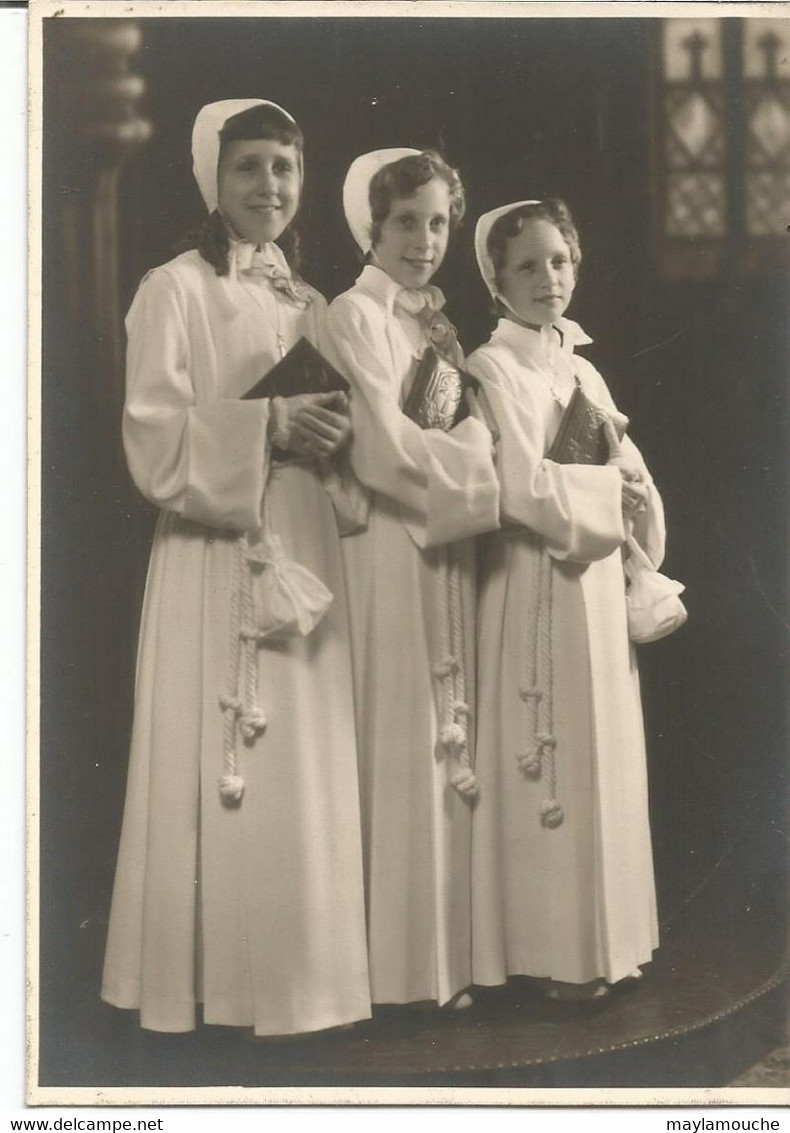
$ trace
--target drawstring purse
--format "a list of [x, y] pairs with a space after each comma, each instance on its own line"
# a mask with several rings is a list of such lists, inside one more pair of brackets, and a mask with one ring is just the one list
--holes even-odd
[[266, 728], [267, 722], [259, 697], [258, 650], [262, 642], [309, 634], [320, 622], [333, 600], [330, 590], [311, 572], [286, 556], [280, 538], [270, 531], [267, 504], [264, 500], [262, 533], [259, 541], [251, 546], [246, 535], [238, 536], [235, 546], [235, 575], [231, 605], [231, 647], [226, 689], [218, 698], [224, 718], [223, 733], [223, 771], [218, 784], [223, 805], [239, 806], [245, 789], [245, 782], [238, 769], [237, 731], [249, 747]]
[[308, 635], [322, 619], [333, 599], [332, 593], [312, 572], [286, 556], [279, 537], [266, 531], [260, 543], [249, 547], [247, 557], [252, 577], [252, 612], [253, 625], [259, 640]]
[[629, 636], [636, 643], [647, 643], [659, 640], [675, 631], [686, 622], [688, 615], [685, 607], [679, 596], [685, 589], [683, 584], [656, 571], [652, 563], [630, 531], [626, 539], [629, 554], [625, 561], [626, 589], [626, 602]]

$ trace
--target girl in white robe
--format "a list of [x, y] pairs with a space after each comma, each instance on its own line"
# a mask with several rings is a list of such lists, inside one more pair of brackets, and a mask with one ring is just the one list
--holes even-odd
[[[350, 1023], [370, 1015], [349, 636], [338, 528], [322, 470], [350, 431], [341, 394], [240, 400], [302, 335], [316, 342], [326, 303], [294, 274], [277, 244], [298, 208], [302, 179], [302, 135], [290, 115], [272, 103], [254, 99], [211, 103], [198, 114], [193, 133], [194, 170], [210, 215], [200, 245], [147, 274], [128, 314], [127, 394], [122, 431], [131, 474], [144, 495], [162, 508], [154, 540], [141, 623], [129, 779], [106, 951], [102, 997], [118, 1007], [139, 1009], [142, 1027], [172, 1033], [194, 1029], [198, 1003], [205, 1023], [251, 1027], [259, 1035], [290, 1034]], [[312, 631], [304, 608], [300, 633], [263, 635], [278, 610], [260, 580], [273, 578], [280, 551], [315, 599]], [[339, 478], [329, 470], [325, 478], [339, 500]]]
[[436, 154], [398, 148], [366, 154], [351, 165], [344, 187], [344, 206], [351, 231], [368, 260], [355, 285], [332, 303], [327, 317], [328, 351], [351, 383], [352, 468], [371, 494], [368, 528], [343, 540], [351, 617], [365, 861], [371, 995], [375, 1003], [460, 1002], [471, 979], [469, 861], [473, 795], [474, 613], [472, 536], [498, 526], [498, 490], [489, 431], [471, 416], [449, 431], [421, 428], [401, 411], [433, 328], [450, 326], [438, 318], [444, 296], [428, 283], [444, 257], [450, 229], [463, 213], [463, 191], [457, 175]]
[[616, 409], [601, 374], [573, 351], [590, 340], [576, 323], [562, 317], [573, 291], [580, 254], [575, 226], [561, 201], [510, 204], [483, 216], [477, 224], [476, 251], [481, 273], [503, 316], [487, 343], [470, 355], [467, 366], [481, 382], [480, 395], [499, 433], [497, 465], [502, 487], [502, 530], [480, 543], [477, 771], [482, 787], [473, 828], [473, 971], [476, 984], [496, 985], [513, 975], [543, 978], [549, 996], [577, 998], [607, 994], [608, 985], [638, 973], [658, 943], [648, 811], [645, 745], [635, 651], [627, 632], [623, 551], [627, 523], [654, 565], [663, 558], [664, 525], [661, 501], [637, 448], [625, 437], [618, 461], [604, 466], [556, 463], [546, 457], [575, 385], [621, 429], [628, 423]]

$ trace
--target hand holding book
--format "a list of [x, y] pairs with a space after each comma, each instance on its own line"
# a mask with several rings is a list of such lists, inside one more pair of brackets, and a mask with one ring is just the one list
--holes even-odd
[[351, 435], [348, 405], [349, 383], [306, 338], [302, 336], [276, 365], [245, 394], [243, 399], [271, 398], [272, 402], [269, 433], [271, 442], [275, 448], [311, 458], [324, 458], [344, 447]]
[[286, 397], [277, 396], [271, 399], [271, 412], [269, 422], [269, 440], [274, 449], [300, 456], [316, 459], [330, 457], [350, 440], [351, 432], [347, 395], [341, 391], [330, 391], [325, 393], [298, 394]]
[[579, 380], [564, 413], [554, 441], [547, 455], [549, 459], [561, 464], [573, 464], [616, 465], [621, 470], [621, 492], [623, 516], [627, 520], [646, 507], [648, 491], [639, 469], [626, 467], [623, 463], [620, 452], [620, 443], [627, 427], [627, 419], [620, 415], [616, 418], [591, 402], [583, 392]]
[[[299, 395], [285, 400], [291, 414], [288, 450], [300, 455], [324, 458], [332, 455], [344, 447], [350, 439], [351, 431], [347, 395], [340, 390], [325, 394]], [[299, 403], [292, 412], [295, 402]]]

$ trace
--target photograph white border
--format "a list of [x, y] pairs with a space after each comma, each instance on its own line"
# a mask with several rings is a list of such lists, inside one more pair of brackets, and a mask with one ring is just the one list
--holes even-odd
[[38, 784], [40, 522], [41, 454], [40, 441], [41, 399], [41, 249], [42, 21], [53, 17], [107, 19], [197, 17], [330, 17], [473, 18], [658, 18], [666, 16], [775, 16], [778, 8], [790, 15], [790, 5], [783, 3], [565, 3], [561, 2], [527, 3], [517, 0], [483, 3], [461, 0], [422, 0], [418, 5], [400, 0], [311, 0], [272, 2], [265, 0], [154, 0], [84, 2], [75, 0], [31, 0], [29, 19], [29, 201], [28, 468], [27, 755], [27, 881], [28, 903], [27, 940], [27, 1104], [34, 1106], [339, 1106], [590, 1107], [613, 1106], [784, 1106], [790, 1101], [790, 1089], [764, 1090], [746, 1088], [644, 1089], [417, 1088], [252, 1088], [232, 1087], [152, 1089], [146, 1088], [42, 1087], [38, 1085], [38, 1020], [39, 1016], [38, 955], [39, 904], [38, 889], [39, 803]]

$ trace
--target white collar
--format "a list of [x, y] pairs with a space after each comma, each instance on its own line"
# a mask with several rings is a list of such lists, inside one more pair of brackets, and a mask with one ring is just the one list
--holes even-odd
[[[560, 316], [553, 324], [536, 330], [506, 317], [501, 317], [491, 337], [491, 341], [504, 341], [522, 354], [547, 357], [555, 350], [560, 350], [564, 353], [572, 354], [577, 346], [586, 345], [593, 341], [575, 321]], [[556, 336], [553, 330], [559, 332]]]

